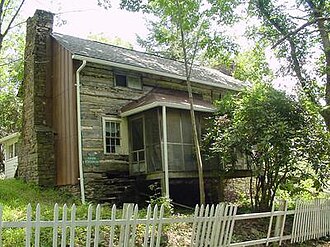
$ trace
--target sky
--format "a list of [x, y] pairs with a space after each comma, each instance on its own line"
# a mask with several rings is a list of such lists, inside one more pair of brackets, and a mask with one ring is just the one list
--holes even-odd
[[[111, 0], [112, 7], [107, 10], [97, 5], [97, 0], [26, 0], [21, 12], [23, 19], [33, 16], [36, 9], [43, 9], [55, 13], [55, 19], [54, 32], [61, 33], [83, 38], [87, 38], [91, 34], [101, 34], [105, 37], [110, 39], [118, 37], [128, 42], [133, 45], [133, 49], [138, 50], [143, 50], [138, 45], [136, 41], [136, 34], [143, 38], [147, 36], [148, 32], [145, 19], [142, 13], [134, 13], [119, 9], [119, 4], [120, 0]], [[293, 90], [294, 83], [287, 83], [293, 79], [290, 76], [285, 78], [278, 78], [272, 83], [277, 87], [289, 92]], [[235, 30], [235, 39], [239, 40], [242, 39], [244, 27], [241, 23], [232, 29]], [[271, 53], [269, 53], [269, 61], [271, 68], [275, 71], [279, 69], [279, 64]], [[242, 43], [246, 42], [241, 40]]]
[[[33, 15], [36, 9], [41, 9], [49, 11], [56, 14], [55, 19], [54, 31], [60, 33], [67, 34], [83, 38], [87, 38], [88, 34], [96, 34], [103, 33], [104, 36], [110, 38], [118, 37], [132, 44], [135, 49], [138, 49], [138, 45], [136, 42], [136, 35], [138, 34], [144, 38], [148, 32], [145, 26], [145, 21], [142, 13], [133, 13], [119, 9], [119, 0], [111, 0], [112, 7], [107, 10], [98, 6], [96, 0], [26, 0], [22, 10], [22, 15], [24, 20]], [[66, 23], [63, 25], [63, 20]]]

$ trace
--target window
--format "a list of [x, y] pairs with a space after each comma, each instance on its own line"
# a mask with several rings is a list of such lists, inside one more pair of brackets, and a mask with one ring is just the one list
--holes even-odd
[[6, 159], [11, 159], [15, 157], [16, 155], [16, 144], [14, 143], [7, 146], [7, 155]]
[[120, 74], [116, 74], [115, 77], [115, 85], [118, 86], [123, 87], [127, 87], [135, 89], [142, 89], [142, 85], [141, 78], [137, 76], [126, 75]]
[[123, 75], [115, 75], [115, 85], [118, 86], [127, 87], [127, 76]]
[[109, 154], [117, 154], [121, 152], [121, 121], [120, 119], [112, 118], [103, 118], [103, 128], [104, 134], [103, 132], [104, 140], [104, 153]]

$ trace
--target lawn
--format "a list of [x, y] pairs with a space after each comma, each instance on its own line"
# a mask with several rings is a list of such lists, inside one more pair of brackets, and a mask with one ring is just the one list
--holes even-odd
[[20, 180], [12, 179], [8, 179], [4, 180], [0, 180], [0, 203], [5, 209], [6, 207], [20, 209], [25, 209], [30, 202], [33, 207], [38, 203], [44, 206], [51, 206], [53, 207], [55, 203], [62, 204], [66, 203], [70, 205], [74, 203], [80, 205], [79, 198], [73, 197], [58, 190], [46, 188], [41, 188], [37, 185], [26, 183]]
[[[26, 219], [26, 213], [27, 205], [31, 204], [33, 212], [35, 212], [36, 206], [39, 203], [41, 207], [41, 219], [46, 220], [53, 219], [53, 209], [55, 204], [58, 203], [60, 211], [65, 203], [70, 208], [73, 204], [77, 204], [77, 219], [87, 219], [87, 211], [88, 205], [82, 205], [79, 198], [74, 197], [56, 189], [44, 188], [18, 180], [12, 179], [7, 180], [0, 180], [0, 204], [3, 210], [3, 215], [2, 219], [5, 221], [17, 221]], [[2, 234], [3, 246], [24, 246], [24, 235], [25, 233], [23, 229], [5, 229]], [[41, 230], [41, 236], [42, 246], [51, 246], [52, 234], [52, 229], [46, 228]], [[85, 229], [77, 229], [77, 246], [81, 245], [84, 241]], [[110, 210], [105, 207], [102, 210], [102, 215], [109, 215]]]

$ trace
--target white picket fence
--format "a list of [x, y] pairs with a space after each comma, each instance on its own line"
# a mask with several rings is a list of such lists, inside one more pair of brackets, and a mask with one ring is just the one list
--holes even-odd
[[[3, 221], [3, 210], [0, 206], [0, 246], [3, 246], [6, 230], [20, 228], [24, 229], [24, 246], [46, 246], [42, 241], [43, 230], [48, 229], [47, 239], [52, 238], [51, 242], [47, 246], [130, 246], [161, 246], [164, 235], [164, 228], [168, 225], [180, 223], [188, 224], [191, 228], [191, 235], [190, 245], [181, 246], [230, 246], [234, 247], [261, 244], [268, 246], [270, 242], [278, 242], [280, 246], [282, 241], [289, 240], [293, 243], [319, 238], [330, 234], [330, 200], [316, 200], [312, 202], [297, 202], [296, 209], [288, 212], [286, 201], [279, 210], [275, 211], [273, 206], [272, 212], [245, 214], [237, 214], [237, 206], [229, 204], [224, 204], [201, 206], [196, 206], [194, 215], [190, 217], [165, 218], [164, 213], [164, 207], [148, 207], [144, 217], [139, 217], [138, 205], [127, 204], [121, 212], [113, 205], [110, 218], [104, 220], [101, 216], [101, 208], [99, 204], [94, 211], [92, 204], [89, 206], [86, 219], [76, 219], [77, 208], [74, 204], [70, 209], [65, 204], [61, 211], [56, 203], [54, 207], [53, 220], [43, 220], [41, 216], [41, 208], [38, 204], [33, 214], [31, 204], [27, 208], [26, 221]], [[242, 221], [266, 217], [270, 219], [266, 238], [235, 243], [231, 243], [235, 224], [245, 224]], [[288, 215], [295, 215], [289, 235], [285, 235], [285, 228]], [[84, 235], [82, 242], [77, 242], [77, 236]], [[118, 217], [119, 212], [123, 213]]]

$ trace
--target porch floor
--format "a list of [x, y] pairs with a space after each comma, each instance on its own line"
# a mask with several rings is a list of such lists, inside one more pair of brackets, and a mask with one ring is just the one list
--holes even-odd
[[[222, 173], [222, 177], [227, 179], [232, 178], [239, 178], [250, 177], [251, 175], [251, 171], [249, 170], [235, 170], [233, 171], [221, 171], [220, 173], [213, 171], [204, 171], [204, 177], [207, 178], [218, 178]], [[175, 178], [179, 179], [188, 178], [198, 178], [198, 172], [196, 171], [169, 171], [169, 178]], [[151, 180], [162, 179], [164, 175], [164, 172], [160, 171], [159, 172], [155, 172], [146, 174], [144, 174], [146, 180]]]

